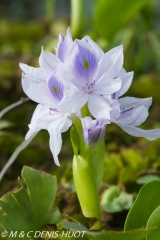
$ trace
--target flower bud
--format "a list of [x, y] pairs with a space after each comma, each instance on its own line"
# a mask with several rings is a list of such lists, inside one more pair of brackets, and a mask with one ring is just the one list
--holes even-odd
[[86, 117], [81, 119], [82, 123], [83, 131], [84, 142], [85, 140], [86, 145], [91, 146], [93, 146], [104, 138], [105, 134], [105, 131], [107, 123], [109, 123], [108, 120], [102, 118], [93, 120], [91, 117]]

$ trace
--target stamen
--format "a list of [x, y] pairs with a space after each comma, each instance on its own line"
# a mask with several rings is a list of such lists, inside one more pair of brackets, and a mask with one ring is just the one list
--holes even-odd
[[86, 83], [84, 87], [83, 85], [83, 88], [82, 88], [85, 93], [92, 93], [95, 83], [95, 79], [91, 84]]

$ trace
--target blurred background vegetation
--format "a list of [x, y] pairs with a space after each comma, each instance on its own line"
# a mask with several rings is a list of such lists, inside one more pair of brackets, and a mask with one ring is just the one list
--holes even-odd
[[[134, 71], [134, 78], [132, 86], [126, 95], [137, 97], [153, 97], [153, 104], [150, 110], [150, 114], [147, 120], [141, 127], [144, 129], [160, 128], [160, 26], [160, 0], [136, 0], [132, 1], [124, 0], [36, 0], [7, 0], [1, 0], [0, 5], [0, 110], [25, 96], [21, 86], [21, 71], [19, 67], [20, 62], [33, 66], [38, 67], [38, 60], [41, 50], [42, 44], [47, 51], [54, 52], [54, 47], [57, 43], [59, 31], [66, 35], [66, 28], [70, 25], [73, 38], [81, 38], [88, 34], [92, 39], [98, 43], [105, 52], [118, 45], [123, 44], [124, 48], [124, 66], [127, 71]], [[136, 138], [128, 135], [113, 124], [107, 127], [106, 134], [106, 152], [103, 183], [101, 193], [102, 198], [104, 198], [104, 192], [111, 185], [118, 185], [121, 191], [129, 192], [134, 197], [142, 185], [147, 181], [154, 178], [159, 178], [160, 174], [160, 140], [150, 142], [142, 138]], [[49, 147], [49, 134], [45, 131], [41, 131], [27, 148], [21, 152], [0, 183], [0, 196], [17, 186], [17, 178], [20, 174], [23, 165], [31, 166], [37, 169], [43, 170], [57, 175], [58, 183], [60, 187], [58, 191], [57, 205], [67, 206], [64, 211], [68, 213], [77, 211], [77, 201], [72, 180], [72, 172], [71, 167], [73, 154], [69, 137], [69, 132], [63, 134], [63, 146], [60, 156], [61, 167], [55, 166]], [[0, 121], [0, 169], [2, 169], [11, 155], [19, 144], [23, 141], [33, 112], [36, 106], [36, 103], [29, 101], [8, 112]], [[107, 216], [107, 219], [114, 222], [115, 226], [119, 226], [117, 222], [113, 221], [115, 215]], [[120, 197], [120, 201], [132, 201], [133, 199]], [[121, 211], [125, 212], [125, 207], [121, 203]], [[104, 205], [104, 210], [110, 211]], [[115, 196], [120, 196], [117, 192]], [[120, 220], [124, 216], [120, 215]], [[117, 212], [115, 210], [109, 212]]]

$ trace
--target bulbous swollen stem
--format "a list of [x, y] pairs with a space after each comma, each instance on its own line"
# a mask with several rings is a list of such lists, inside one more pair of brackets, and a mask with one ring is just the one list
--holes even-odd
[[79, 154], [78, 156], [74, 155], [73, 162], [73, 176], [76, 189], [78, 197], [81, 207], [83, 213], [85, 217], [90, 218], [94, 218], [100, 221], [101, 223], [101, 217], [99, 203], [98, 195], [98, 191], [96, 181], [96, 179], [89, 162], [81, 156]]
[[[82, 125], [81, 121], [75, 114], [71, 114], [69, 117], [72, 121], [77, 131], [77, 136], [71, 134], [71, 140], [75, 154], [73, 160], [73, 176], [76, 190], [83, 213], [85, 217], [91, 218], [95, 219], [96, 225], [96, 231], [101, 227], [101, 221], [100, 206], [98, 196], [98, 191], [101, 184], [103, 173], [103, 169], [105, 149], [105, 143], [104, 139], [100, 142], [99, 142], [93, 147], [87, 147], [84, 142], [82, 129]], [[76, 148], [75, 145], [77, 144], [79, 145]], [[79, 138], [79, 141], [76, 139]]]

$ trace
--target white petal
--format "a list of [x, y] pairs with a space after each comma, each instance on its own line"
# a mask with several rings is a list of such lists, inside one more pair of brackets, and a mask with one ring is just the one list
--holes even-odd
[[71, 80], [74, 84], [75, 85], [78, 87], [87, 83], [89, 84], [93, 82], [94, 76], [95, 76], [98, 69], [98, 61], [97, 57], [88, 43], [84, 41], [76, 40], [74, 44], [73, 45], [72, 53], [68, 59], [68, 64], [69, 62], [72, 73], [73, 76]]
[[92, 51], [94, 51], [98, 59], [102, 58], [104, 54], [104, 53], [97, 43], [96, 43], [88, 36], [84, 37], [81, 41], [85, 41], [86, 42], [87, 41], [91, 47], [92, 49]]
[[40, 67], [41, 67], [48, 77], [50, 77], [57, 68], [58, 68], [60, 61], [57, 56], [49, 52], [44, 51], [43, 47], [41, 53], [39, 60]]
[[62, 111], [70, 113], [74, 113], [81, 109], [84, 106], [88, 99], [88, 94], [87, 94], [80, 90], [75, 88], [71, 88], [64, 96], [60, 103], [59, 104], [59, 109]]
[[70, 128], [72, 124], [71, 120], [67, 118], [65, 124], [61, 130], [61, 133], [65, 132]]
[[48, 83], [44, 81], [36, 82], [35, 82], [33, 78], [25, 74], [22, 74], [22, 86], [24, 91], [29, 98], [38, 103], [39, 103], [43, 104], [47, 106], [56, 108], [57, 106], [57, 104], [55, 100], [51, 94], [48, 88], [47, 84]]
[[34, 133], [42, 129], [48, 130], [48, 131], [50, 135], [50, 147], [56, 164], [59, 165], [58, 156], [59, 153], [61, 149], [62, 143], [61, 133], [67, 131], [71, 125], [73, 123], [67, 117], [68, 115], [60, 112], [54, 111], [51, 113], [50, 114], [50, 109], [47, 107], [39, 104], [36, 108], [32, 117], [31, 122], [29, 125], [30, 130], [28, 132], [26, 136], [26, 140], [27, 139]]
[[132, 82], [133, 77], [134, 73], [133, 72], [129, 72], [125, 74], [125, 77], [122, 77], [118, 75], [118, 77], [120, 77], [122, 81], [122, 85], [120, 90], [117, 92], [117, 96], [120, 97], [121, 96], [126, 92], [127, 92]]
[[148, 130], [144, 130], [137, 128], [133, 126], [125, 126], [118, 124], [118, 126], [122, 128], [124, 131], [133, 136], [138, 137], [143, 137], [149, 140], [154, 140], [158, 138], [160, 138], [160, 129]]
[[93, 91], [95, 94], [99, 94], [103, 95], [107, 94], [111, 94], [119, 90], [121, 86], [121, 80], [120, 78], [116, 79], [107, 79], [104, 74], [95, 84]]
[[38, 104], [33, 114], [31, 119], [31, 123], [29, 125], [30, 130], [28, 132], [25, 138], [26, 140], [35, 132], [37, 132], [43, 129], [48, 130], [49, 125], [54, 121], [58, 121], [56, 120], [58, 119], [64, 116], [64, 115], [58, 112], [52, 112], [52, 115], [49, 107], [44, 106], [40, 104]]
[[93, 120], [91, 117], [87, 116], [83, 118], [81, 118], [82, 126], [84, 125], [86, 128], [87, 129], [90, 127]]
[[136, 107], [143, 106], [147, 108], [149, 108], [150, 107], [152, 103], [152, 99], [151, 97], [147, 98], [141, 98], [127, 97], [123, 97], [125, 98], [120, 98], [119, 101], [121, 108], [125, 108]]
[[93, 117], [98, 118], [106, 118], [108, 121], [110, 118], [110, 114], [111, 108], [108, 102], [100, 96], [92, 93], [93, 94], [89, 94], [88, 105], [89, 110], [93, 116]]
[[56, 56], [63, 62], [65, 62], [67, 60], [68, 54], [72, 45], [73, 42], [72, 37], [70, 31], [69, 27], [67, 30], [67, 34], [65, 38], [60, 32], [59, 37], [59, 41], [56, 48], [55, 47], [56, 52]]
[[119, 118], [118, 118], [116, 122], [120, 124], [127, 125], [137, 126], [144, 122], [148, 116], [148, 109], [143, 106], [135, 108], [134, 108], [130, 110], [128, 110], [124, 113], [122, 115], [122, 112]]
[[123, 49], [122, 45], [117, 47], [116, 47], [109, 51], [110, 52], [105, 53], [101, 60], [100, 59], [99, 65], [99, 69], [98, 74], [96, 78], [98, 79], [105, 73], [106, 73], [106, 77], [112, 79], [110, 78], [115, 78], [121, 69], [123, 64]]
[[31, 67], [26, 64], [20, 63], [19, 65], [22, 71], [29, 76], [33, 77], [33, 81], [35, 77], [35, 81], [39, 81], [43, 80], [45, 81], [47, 80], [47, 76], [41, 68], [37, 68]]
[[40, 105], [41, 104], [38, 104], [33, 114], [31, 119], [31, 123], [29, 124], [29, 128], [30, 128], [25, 137], [26, 140], [28, 140], [32, 134], [41, 130], [42, 129], [48, 129], [49, 126], [53, 120], [53, 117], [49, 114], [50, 110], [48, 107]]
[[111, 118], [111, 122], [115, 122], [116, 119], [119, 118], [120, 114], [120, 106], [118, 100], [114, 99], [112, 99], [111, 104], [110, 104], [112, 108], [111, 113], [110, 111]]
[[[50, 136], [50, 148], [54, 158], [54, 160], [57, 166], [61, 165], [59, 164], [58, 155], [61, 149], [62, 145], [62, 139], [61, 134], [62, 130], [63, 130], [67, 131], [69, 127], [68, 120], [67, 122], [67, 117], [65, 116], [61, 118], [55, 122], [54, 122], [50, 125], [48, 129]], [[67, 127], [64, 126], [67, 125]]]
[[35, 133], [40, 131], [42, 129], [36, 128], [32, 128], [34, 129], [29, 129], [29, 130], [26, 135], [25, 138], [25, 140], [27, 140]]

